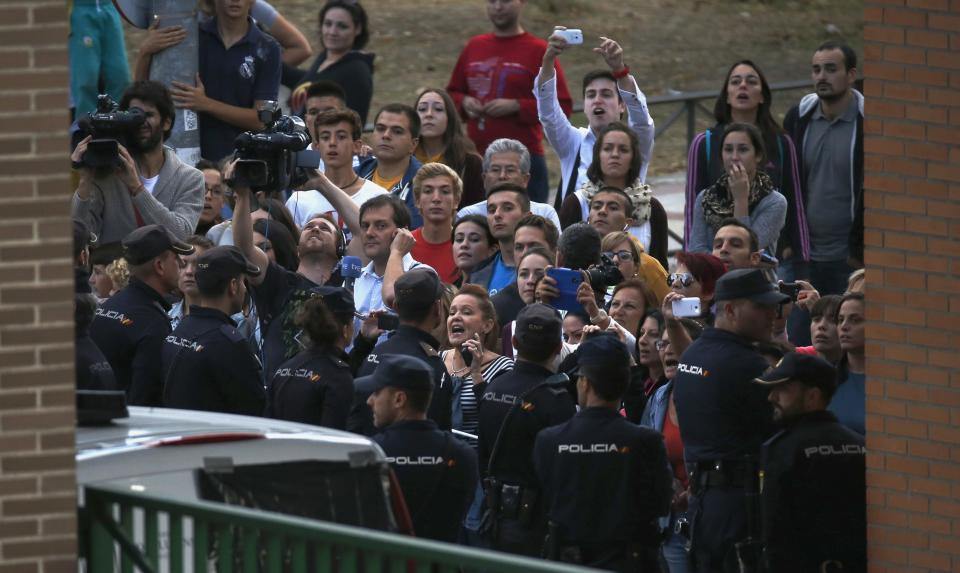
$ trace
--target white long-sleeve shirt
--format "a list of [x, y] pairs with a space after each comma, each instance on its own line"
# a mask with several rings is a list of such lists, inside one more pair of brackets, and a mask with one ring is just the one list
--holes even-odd
[[[559, 157], [561, 165], [561, 187], [564, 198], [567, 192], [569, 179], [579, 151], [580, 159], [575, 190], [582, 188], [587, 180], [586, 172], [592, 161], [596, 136], [589, 127], [574, 127], [561, 109], [557, 96], [555, 76], [541, 85], [539, 73], [534, 84], [534, 91], [537, 101], [539, 119], [543, 127], [545, 136]], [[626, 107], [628, 116], [628, 124], [638, 136], [642, 161], [639, 179], [645, 181], [654, 143], [655, 128], [653, 119], [649, 114], [645, 95], [639, 89], [633, 76], [628, 76], [633, 83], [636, 93], [619, 89], [620, 96]]]

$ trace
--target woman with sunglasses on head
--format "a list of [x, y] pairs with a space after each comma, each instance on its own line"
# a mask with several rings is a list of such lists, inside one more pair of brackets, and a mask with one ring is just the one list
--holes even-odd
[[414, 152], [415, 157], [423, 164], [432, 163], [443, 163], [455, 171], [464, 183], [458, 209], [484, 200], [485, 196], [483, 182], [482, 158], [478, 155], [474, 144], [466, 135], [456, 106], [447, 92], [436, 88], [428, 88], [420, 93], [414, 106], [420, 118], [421, 128], [417, 147]]
[[[727, 171], [722, 155], [722, 140], [726, 127], [734, 123], [745, 123], [756, 127], [767, 152], [761, 170], [769, 176], [773, 186], [785, 197], [787, 204], [786, 222], [779, 236], [776, 255], [782, 264], [792, 259], [809, 260], [809, 238], [803, 199], [800, 194], [800, 182], [797, 155], [794, 143], [772, 116], [772, 92], [763, 73], [755, 63], [749, 60], [741, 60], [731, 66], [715, 101], [714, 114], [717, 125], [695, 137], [688, 154], [685, 212], [685, 250], [691, 250], [694, 210], [699, 194], [716, 181]], [[783, 280], [794, 280], [791, 275]]]
[[614, 187], [624, 191], [632, 203], [626, 218], [630, 220], [628, 231], [640, 240], [644, 250], [667, 267], [667, 246], [668, 240], [666, 212], [662, 205], [653, 195], [650, 187], [639, 180], [642, 162], [637, 135], [624, 122], [615, 121], [600, 130], [593, 148], [593, 158], [587, 170], [588, 181], [583, 188], [569, 195], [564, 200], [558, 213], [563, 229], [577, 222], [588, 221], [594, 196], [604, 187]]
[[[657, 389], [647, 404], [640, 421], [641, 425], [660, 431], [663, 435], [674, 478], [674, 494], [668, 523], [661, 523], [669, 536], [660, 548], [669, 573], [687, 573], [691, 568], [686, 548], [689, 536], [677, 532], [676, 524], [686, 522], [687, 501], [689, 486], [679, 425], [672, 393], [673, 381], [678, 371], [679, 360], [682, 353], [672, 346], [672, 335], [665, 330], [655, 344], [661, 361], [666, 382]], [[699, 337], [703, 329], [699, 323], [690, 319], [680, 319], [679, 323], [686, 339], [693, 340]]]

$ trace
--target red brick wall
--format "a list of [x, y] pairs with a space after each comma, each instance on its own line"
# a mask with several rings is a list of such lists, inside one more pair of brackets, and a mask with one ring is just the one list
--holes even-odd
[[866, 0], [864, 71], [866, 91], [866, 222], [868, 398], [867, 409], [869, 555], [871, 571], [960, 571], [960, 0]]
[[70, 251], [67, 83], [67, 19], [64, 1], [5, 1], [0, 8], [0, 573], [76, 571], [76, 509], [74, 469], [74, 404], [72, 270]]

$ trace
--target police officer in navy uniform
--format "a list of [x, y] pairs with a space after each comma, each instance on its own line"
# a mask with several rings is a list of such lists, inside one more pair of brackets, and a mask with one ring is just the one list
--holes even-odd
[[619, 414], [619, 408], [630, 379], [630, 356], [627, 347], [612, 332], [590, 335], [579, 347], [575, 377], [580, 411], [568, 422], [542, 430], [537, 437], [534, 452], [534, 464], [541, 483], [549, 520], [546, 554], [549, 558], [620, 572], [659, 572], [658, 549], [662, 539], [657, 519], [668, 514], [672, 493], [672, 479], [663, 438], [659, 432], [633, 424]]
[[514, 369], [497, 377], [487, 386], [479, 403], [479, 454], [489, 512], [484, 527], [495, 549], [512, 553], [536, 556], [541, 556], [546, 526], [545, 513], [546, 505], [533, 462], [534, 443], [538, 433], [543, 429], [569, 420], [576, 412], [575, 401], [567, 389], [567, 375], [554, 375], [554, 362], [562, 346], [562, 322], [556, 310], [544, 304], [532, 304], [523, 308], [517, 316], [513, 344], [517, 351]]
[[354, 302], [352, 293], [341, 287], [322, 286], [311, 289], [310, 297], [294, 321], [301, 330], [299, 340], [306, 348], [280, 366], [273, 374], [268, 386], [268, 405], [266, 415], [274, 418], [340, 429], [345, 429], [354, 394], [353, 378], [344, 349], [351, 342], [354, 326]]
[[[387, 340], [377, 345], [368, 356], [358, 372], [358, 376], [368, 376], [372, 373], [383, 356], [399, 354], [418, 358], [429, 364], [434, 373], [434, 394], [426, 417], [436, 422], [439, 428], [449, 430], [452, 426], [452, 383], [438, 352], [440, 342], [430, 333], [445, 321], [441, 299], [442, 285], [436, 273], [431, 269], [410, 270], [398, 278], [394, 284], [395, 299], [394, 306], [399, 317], [399, 326]], [[354, 407], [348, 422], [348, 431], [371, 436], [375, 432], [370, 411], [366, 404], [366, 395], [358, 391], [354, 399]]]
[[190, 312], [164, 341], [162, 357], [162, 371], [164, 375], [163, 402], [166, 407], [260, 416], [264, 413], [266, 397], [260, 374], [260, 365], [231, 316], [241, 310], [246, 296], [245, 277], [259, 274], [259, 268], [249, 262], [236, 246], [219, 246], [207, 250], [197, 258], [195, 276], [199, 294], [199, 305], [191, 306]]
[[161, 401], [162, 372], [160, 358], [163, 341], [172, 331], [167, 313], [171, 305], [165, 298], [177, 288], [181, 263], [180, 256], [193, 253], [194, 247], [178, 240], [160, 225], [147, 225], [130, 232], [122, 242], [131, 277], [128, 285], [112, 296], [98, 309], [89, 333], [97, 347], [102, 351], [114, 372], [118, 388], [126, 391], [128, 404], [143, 406], [159, 406]]
[[717, 309], [714, 327], [707, 329], [681, 356], [673, 392], [691, 487], [688, 515], [692, 526], [691, 557], [695, 571], [738, 571], [736, 545], [750, 537], [750, 517], [747, 492], [755, 485], [760, 446], [775, 432], [766, 390], [751, 382], [768, 368], [767, 361], [752, 348], [752, 343], [770, 339], [779, 307], [790, 299], [764, 277], [761, 269], [736, 269], [725, 274], [717, 282], [715, 289]]
[[763, 531], [764, 564], [767, 571], [781, 573], [866, 572], [865, 444], [864, 437], [839, 423], [835, 415], [826, 409], [837, 387], [837, 369], [817, 356], [788, 353], [774, 369], [754, 381], [769, 390], [769, 400], [774, 406], [773, 416], [781, 430], [763, 445], [761, 502]]
[[76, 388], [80, 390], [117, 390], [115, 378], [111, 367], [106, 358], [90, 337], [89, 330], [98, 306], [97, 299], [92, 293], [92, 289], [85, 274], [77, 271], [75, 278], [75, 362]]
[[372, 374], [356, 380], [357, 391], [369, 395], [367, 402], [373, 413], [374, 424], [381, 431], [372, 438], [383, 450], [399, 481], [417, 536], [451, 543], [456, 542], [465, 514], [473, 499], [479, 477], [476, 452], [449, 432], [440, 430], [434, 421], [427, 419], [426, 414], [433, 390], [435, 373], [432, 367], [419, 358], [397, 354], [382, 355]]

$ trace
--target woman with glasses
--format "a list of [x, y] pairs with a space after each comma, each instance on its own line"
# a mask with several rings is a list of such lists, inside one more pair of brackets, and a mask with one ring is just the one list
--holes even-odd
[[671, 289], [664, 283], [668, 273], [658, 260], [645, 253], [638, 239], [626, 231], [609, 233], [603, 237], [601, 244], [602, 252], [608, 256], [617, 266], [624, 278], [638, 278], [644, 281], [654, 292], [658, 301], [662, 299]]
[[724, 263], [714, 255], [699, 253], [679, 252], [676, 256], [678, 264], [675, 272], [668, 275], [666, 282], [670, 289], [679, 296], [671, 297], [671, 300], [687, 297], [695, 297], [700, 300], [701, 316], [693, 319], [702, 318], [702, 322], [706, 325], [712, 325], [714, 316], [712, 311], [714, 291], [716, 282], [726, 271]]
[[[640, 424], [663, 433], [669, 461], [674, 474], [674, 492], [669, 523], [663, 523], [669, 536], [661, 547], [662, 555], [670, 573], [685, 573], [691, 569], [686, 548], [689, 538], [683, 532], [677, 532], [677, 523], [686, 523], [687, 496], [689, 491], [688, 476], [684, 461], [683, 448], [677, 416], [672, 393], [672, 385], [677, 373], [681, 353], [671, 343], [671, 334], [665, 330], [655, 345], [662, 364], [665, 383], [657, 389], [646, 405]], [[702, 333], [702, 326], [695, 321], [688, 319], [680, 319], [679, 323], [684, 332], [684, 336], [693, 341]]]
[[639, 177], [642, 163], [637, 135], [625, 123], [617, 121], [606, 126], [599, 133], [593, 149], [593, 158], [587, 170], [587, 183], [580, 189], [565, 198], [558, 213], [563, 228], [588, 219], [593, 198], [603, 187], [613, 187], [623, 190], [630, 199], [631, 209], [627, 216], [630, 221], [628, 231], [640, 240], [644, 250], [667, 267], [667, 216], [662, 204], [653, 196], [651, 188], [642, 182]]

